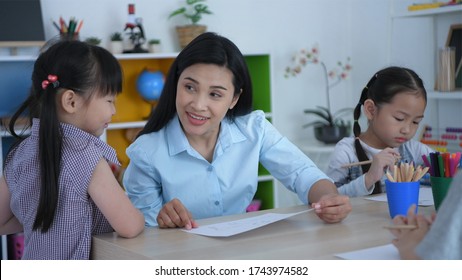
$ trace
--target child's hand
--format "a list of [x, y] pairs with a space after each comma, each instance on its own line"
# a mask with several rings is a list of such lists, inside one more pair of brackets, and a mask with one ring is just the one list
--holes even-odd
[[402, 259], [415, 259], [419, 257], [415, 253], [415, 249], [416, 247], [426, 235], [430, 228], [433, 218], [429, 219], [426, 218], [422, 215], [415, 215], [414, 213], [416, 205], [412, 205], [409, 209], [406, 217], [400, 216], [396, 216], [393, 220], [394, 225], [414, 225], [417, 227], [414, 229], [394, 229], [390, 232], [396, 237], [392, 242], [398, 250]]
[[383, 177], [385, 173], [385, 169], [388, 167], [392, 169], [394, 164], [395, 164], [396, 160], [400, 156], [398, 152], [391, 148], [387, 148], [373, 156], [373, 160], [371, 166], [369, 170], [365, 175], [365, 183], [367, 188], [369, 189], [378, 181]]
[[157, 217], [157, 222], [160, 228], [168, 228], [183, 227], [186, 229], [190, 229], [198, 227], [198, 225], [193, 219], [191, 214], [178, 199], [174, 199], [164, 205], [160, 211]]

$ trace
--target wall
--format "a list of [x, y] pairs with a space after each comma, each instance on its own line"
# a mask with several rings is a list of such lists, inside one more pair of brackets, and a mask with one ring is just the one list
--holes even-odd
[[[273, 59], [273, 85], [275, 124], [285, 136], [293, 140], [311, 136], [311, 129], [304, 130], [300, 127], [307, 120], [301, 111], [305, 108], [324, 105], [326, 101], [323, 92], [322, 76], [318, 65], [309, 65], [297, 79], [284, 79], [284, 68], [290, 64], [291, 57], [298, 49], [318, 43], [321, 51], [321, 57], [329, 67], [334, 67], [337, 61], [351, 56], [354, 69], [351, 78], [334, 88], [331, 93], [335, 100], [332, 105], [334, 109], [355, 104], [360, 91], [373, 72], [384, 66], [387, 60], [387, 28], [389, 0], [334, 0], [330, 1], [314, 0], [289, 0], [285, 1], [265, 0], [209, 0], [208, 5], [215, 14], [203, 17], [203, 23], [209, 26], [209, 30], [217, 32], [233, 40], [243, 52], [271, 52]], [[61, 16], [67, 20], [72, 16], [84, 20], [81, 37], [97, 36], [103, 39], [103, 45], [107, 45], [109, 34], [123, 29], [127, 18], [127, 3], [135, 3], [136, 14], [143, 18], [147, 38], [161, 38], [163, 50], [169, 52], [179, 51], [179, 47], [174, 28], [175, 25], [184, 23], [180, 17], [168, 20], [168, 14], [186, 1], [184, 0], [140, 0], [136, 1], [114, 0], [81, 0], [77, 1], [61, 0], [42, 0], [42, 7], [46, 38], [50, 38], [58, 34], [51, 24], [50, 19], [56, 20]]]
[[[319, 44], [321, 58], [330, 69], [339, 61], [351, 56], [353, 68], [351, 78], [332, 89], [332, 106], [334, 111], [340, 108], [354, 106], [362, 89], [374, 72], [386, 65], [389, 57], [388, 46], [389, 7], [390, 0], [333, 0], [329, 1], [317, 0], [288, 0], [284, 1], [268, 0], [209, 0], [207, 4], [215, 14], [204, 17], [203, 23], [209, 26], [209, 31], [215, 31], [233, 40], [244, 53], [257, 52], [271, 52], [273, 61], [273, 107], [275, 126], [292, 141], [312, 137], [312, 129], [301, 129], [302, 124], [310, 120], [303, 113], [303, 109], [327, 105], [324, 93], [322, 72], [319, 65], [308, 65], [299, 77], [290, 79], [283, 78], [285, 69], [290, 64], [292, 55], [301, 48], [309, 48], [315, 43]], [[180, 17], [168, 20], [169, 13], [184, 3], [186, 0], [77, 0], [42, 0], [42, 10], [47, 40], [58, 34], [50, 19], [58, 20], [61, 15], [66, 20], [72, 16], [85, 21], [80, 35], [82, 40], [92, 35], [103, 39], [102, 45], [107, 46], [109, 35], [115, 31], [123, 31], [127, 18], [127, 7], [129, 3], [135, 3], [136, 15], [142, 17], [147, 38], [161, 38], [163, 51], [176, 53], [179, 49], [174, 28], [176, 24], [183, 24]], [[291, 204], [293, 199], [288, 198], [286, 204]]]

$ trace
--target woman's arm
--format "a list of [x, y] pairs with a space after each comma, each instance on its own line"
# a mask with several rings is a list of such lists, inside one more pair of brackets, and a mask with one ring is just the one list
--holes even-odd
[[[162, 189], [159, 182], [157, 182], [155, 174], [152, 172], [153, 168], [150, 162], [147, 161], [141, 152], [137, 151], [130, 151], [130, 147], [126, 152], [130, 159], [130, 162], [123, 176], [123, 184], [126, 190], [128, 196], [133, 205], [141, 211], [144, 216], [145, 224], [147, 226], [158, 226], [157, 219], [158, 215], [163, 205]], [[150, 148], [146, 148], [147, 151]]]
[[334, 223], [342, 221], [351, 212], [352, 208], [348, 196], [339, 195], [336, 187], [330, 180], [323, 179], [315, 183], [311, 188], [308, 194], [308, 201], [313, 202], [312, 206], [315, 210], [316, 214], [323, 220], [328, 223]]
[[23, 228], [22, 226], [13, 214], [10, 207], [10, 193], [4, 177], [1, 177], [0, 180], [0, 235], [12, 234], [15, 233], [22, 232]]
[[140, 211], [134, 207], [121, 187], [114, 176], [110, 167], [102, 157], [96, 167], [92, 177], [88, 191], [90, 196], [117, 233], [123, 237], [130, 238], [135, 237], [144, 230], [144, 218]]

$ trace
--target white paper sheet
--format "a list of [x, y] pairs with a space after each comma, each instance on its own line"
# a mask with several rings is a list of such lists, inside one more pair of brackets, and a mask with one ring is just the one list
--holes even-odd
[[[431, 188], [427, 187], [421, 187], [419, 191], [419, 206], [429, 206], [434, 205], [433, 197]], [[386, 193], [381, 193], [383, 194], [365, 197], [365, 199], [375, 201], [387, 202], [387, 198]]]
[[258, 228], [293, 216], [313, 210], [314, 209], [309, 209], [294, 213], [283, 214], [275, 213], [269, 213], [249, 218], [242, 219], [233, 221], [200, 226], [196, 228], [189, 230], [183, 230], [183, 231], [190, 233], [214, 237], [226, 237], [238, 234]]
[[344, 253], [336, 254], [335, 256], [342, 259], [351, 260], [399, 260], [400, 258], [399, 253], [395, 246], [391, 244], [375, 247], [354, 251]]

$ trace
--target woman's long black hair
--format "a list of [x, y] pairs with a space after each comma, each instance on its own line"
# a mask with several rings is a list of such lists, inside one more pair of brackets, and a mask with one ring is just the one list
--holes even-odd
[[[57, 114], [57, 96], [65, 90], [71, 90], [88, 100], [95, 96], [115, 95], [122, 91], [122, 72], [118, 61], [106, 49], [78, 41], [59, 41], [54, 43], [41, 53], [35, 63], [32, 75], [32, 87], [29, 97], [12, 117], [9, 124], [9, 131], [15, 138], [25, 139], [14, 131], [18, 118], [28, 112], [31, 125], [33, 117], [40, 120], [38, 153], [41, 179], [39, 203], [33, 229], [46, 232], [52, 225], [58, 203], [60, 170], [63, 141], [61, 129]], [[48, 75], [56, 76], [57, 82], [51, 83]], [[41, 87], [44, 80], [50, 82], [45, 88]], [[10, 151], [14, 150], [14, 146]]]
[[252, 109], [252, 87], [250, 75], [244, 58], [242, 54], [235, 44], [226, 38], [211, 32], [206, 32], [197, 37], [182, 50], [172, 64], [166, 77], [165, 84], [158, 102], [147, 123], [138, 136], [152, 132], [158, 131], [164, 127], [176, 114], [176, 106], [177, 86], [180, 75], [187, 67], [200, 63], [207, 64], [212, 64], [226, 67], [233, 73], [233, 85], [235, 90], [234, 95], [236, 96], [240, 94], [239, 100], [233, 109], [228, 110], [226, 117], [233, 119], [237, 116], [248, 114]]

